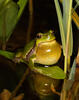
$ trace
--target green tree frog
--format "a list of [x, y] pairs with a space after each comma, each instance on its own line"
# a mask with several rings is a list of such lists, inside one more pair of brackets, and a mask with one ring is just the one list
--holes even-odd
[[[34, 77], [34, 83], [35, 89], [38, 94], [47, 95], [51, 93], [51, 90], [50, 89], [52, 85], [54, 88], [58, 87], [59, 81], [61, 81], [57, 79], [64, 79], [65, 77], [65, 75], [63, 71], [60, 67], [56, 66], [53, 65], [56, 64], [58, 61], [60, 59], [62, 50], [61, 49], [61, 45], [57, 42], [53, 32], [54, 31], [50, 30], [46, 33], [38, 33], [35, 39], [30, 42], [30, 43], [26, 45], [23, 52], [18, 52], [18, 55], [17, 53], [16, 58], [19, 58], [19, 61], [23, 61], [27, 62], [32, 71], [36, 73], [36, 75]], [[43, 65], [44, 67], [41, 66]], [[49, 67], [50, 66], [52, 67]], [[45, 68], [46, 67], [48, 68]], [[49, 77], [46, 77], [47, 76]]]
[[[60, 79], [64, 79], [66, 76], [63, 70], [64, 69], [62, 69], [56, 64], [59, 60], [61, 56], [62, 49], [60, 44], [56, 41], [56, 39], [52, 30], [50, 30], [46, 33], [38, 33], [35, 39], [33, 40], [25, 46], [24, 50], [19, 52], [12, 56], [13, 59], [14, 57], [14, 61], [17, 62], [25, 62], [29, 66], [32, 71], [33, 72], [37, 74], [33, 77], [34, 79], [34, 84], [35, 84], [34, 86], [37, 93], [38, 91], [38, 94], [41, 94], [46, 95], [51, 93], [51, 92], [50, 88], [54, 88], [58, 87], [58, 86]], [[5, 51], [6, 57], [7, 57], [7, 53]], [[8, 55], [13, 55], [10, 53], [8, 53]], [[8, 58], [12, 58], [10, 57], [8, 57]]]
[[45, 65], [52, 65], [56, 63], [57, 63], [60, 58], [61, 54], [61, 46], [56, 40], [54, 34], [52, 30], [51, 30], [46, 33], [38, 33], [35, 39], [30, 42], [30, 43], [26, 45], [23, 52], [18, 52], [18, 55], [17, 53], [16, 58], [22, 58], [19, 60], [29, 61], [30, 57], [34, 56], [33, 61], [35, 63], [37, 63]]

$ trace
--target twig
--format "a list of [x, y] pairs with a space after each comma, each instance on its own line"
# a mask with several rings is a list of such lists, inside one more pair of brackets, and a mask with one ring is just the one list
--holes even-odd
[[66, 100], [67, 92], [64, 88], [66, 83], [66, 79], [64, 79], [64, 81], [61, 93], [60, 100]]
[[26, 42], [27, 44], [30, 40], [30, 37], [32, 28], [33, 20], [33, 4], [32, 0], [29, 0], [29, 22], [27, 31], [26, 38]]
[[19, 83], [14, 90], [11, 95], [10, 99], [8, 100], [12, 100], [13, 98], [14, 97], [15, 97], [18, 91], [22, 85], [24, 81], [25, 80], [27, 75], [28, 75], [29, 71], [29, 69], [26, 69], [26, 70], [22, 78]]

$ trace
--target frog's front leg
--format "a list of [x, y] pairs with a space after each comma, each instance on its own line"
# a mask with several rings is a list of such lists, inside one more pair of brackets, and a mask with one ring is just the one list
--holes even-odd
[[22, 52], [18, 52], [17, 54], [16, 52], [15, 58], [14, 56], [13, 62], [18, 63], [20, 63], [22, 59], [22, 54], [23, 56]]
[[19, 57], [15, 57], [13, 60], [13, 62], [18, 63], [22, 62], [21, 61], [21, 58]]

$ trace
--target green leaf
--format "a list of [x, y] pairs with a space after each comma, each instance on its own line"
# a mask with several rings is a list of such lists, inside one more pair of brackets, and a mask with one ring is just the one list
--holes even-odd
[[[2, 5], [1, 9], [0, 9], [0, 40], [2, 40], [3, 39], [3, 40], [5, 39], [5, 41], [7, 41], [11, 35], [12, 31], [14, 28], [16, 23], [16, 18], [18, 13], [18, 5], [12, 1], [7, 2], [7, 3]], [[5, 3], [5, 2], [4, 2]], [[4, 39], [3, 38], [4, 38]]]
[[75, 58], [71, 69], [71, 70], [69, 74], [69, 76], [68, 80], [66, 80], [64, 89], [68, 91], [72, 86], [75, 78], [76, 66], [76, 61]]
[[64, 88], [63, 89], [67, 91], [71, 89], [73, 84], [73, 80], [68, 80], [70, 79], [66, 80], [64, 84]]
[[72, 24], [71, 26], [69, 39], [69, 48], [68, 55], [71, 56], [72, 56], [73, 50], [73, 35], [72, 28]]
[[63, 49], [64, 57], [65, 55], [66, 45], [67, 35], [68, 31], [70, 33], [69, 38], [69, 50], [68, 55], [71, 56], [72, 55], [73, 47], [73, 40], [72, 31], [71, 18], [71, 12], [72, 4], [72, 0], [63, 0], [63, 17], [62, 19], [62, 15], [60, 7], [58, 0], [54, 0], [57, 13], [59, 24], [61, 37]]
[[10, 37], [14, 28], [21, 16], [25, 7], [25, 5], [26, 5], [28, 0], [20, 0], [16, 3], [12, 0], [4, 0], [4, 2], [2, 1], [0, 1], [0, 40], [3, 40], [1, 41], [6, 42]]
[[43, 75], [45, 75], [55, 79], [63, 79], [67, 76], [66, 75], [62, 69], [58, 66], [45, 67], [41, 67], [37, 65], [35, 66], [34, 67], [35, 55], [33, 55], [29, 60], [29, 64], [27, 65], [31, 68], [30, 69]]
[[65, 55], [65, 49], [66, 41], [64, 29], [63, 22], [62, 14], [61, 11], [58, 0], [54, 0], [57, 13], [59, 24], [60, 29], [61, 41], [62, 39], [63, 52]]
[[34, 67], [34, 70], [40, 73], [41, 74], [48, 76], [55, 79], [64, 79], [66, 76], [63, 70], [58, 66], [46, 67], [48, 68], [44, 67], [41, 67], [37, 66], [39, 67]]
[[69, 80], [73, 80], [74, 81], [76, 69], [76, 60], [74, 58], [74, 61], [69, 75]]
[[19, 19], [22, 14], [23, 11], [26, 5], [28, 0], [20, 0], [16, 3], [19, 5], [20, 9], [18, 13], [17, 20]]
[[75, 0], [78, 6], [79, 6], [79, 0]]
[[72, 55], [73, 47], [73, 42], [72, 29], [71, 18], [71, 14], [72, 4], [72, 0], [63, 0], [63, 23], [65, 35], [66, 40], [67, 40], [67, 36], [69, 33], [69, 46], [68, 55], [71, 56]]
[[0, 0], [0, 6], [4, 1], [6, 0]]
[[0, 50], [0, 55], [1, 55], [11, 60], [15, 57], [15, 53], [14, 53], [7, 51]]

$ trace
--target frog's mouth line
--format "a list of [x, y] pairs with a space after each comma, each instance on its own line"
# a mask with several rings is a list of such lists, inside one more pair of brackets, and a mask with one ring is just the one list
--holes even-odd
[[52, 42], [57, 40], [55, 39], [51, 40], [49, 40], [41, 42], [37, 45], [40, 45], [42, 43], [47, 43]]
[[49, 65], [45, 65], [38, 63], [34, 63], [34, 66], [37, 67], [47, 67], [45, 68], [50, 67], [52, 67], [57, 65], [57, 63], [55, 64]]

